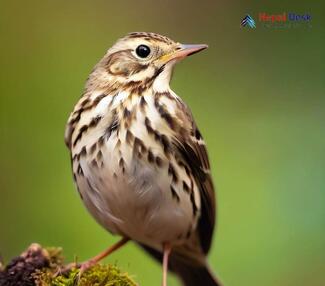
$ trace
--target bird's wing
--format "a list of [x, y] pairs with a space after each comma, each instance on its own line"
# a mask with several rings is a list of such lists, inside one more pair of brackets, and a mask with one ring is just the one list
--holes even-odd
[[[198, 267], [197, 260], [198, 259], [200, 263], [200, 257], [194, 258], [196, 251], [207, 254], [211, 245], [215, 222], [216, 205], [214, 188], [210, 171], [210, 165], [206, 147], [203, 139], [195, 123], [192, 115], [185, 103], [178, 99], [180, 113], [177, 117], [182, 121], [183, 128], [177, 132], [172, 139], [173, 149], [176, 155], [189, 169], [193, 176], [200, 192], [201, 202], [201, 215], [198, 224], [197, 235], [193, 237], [193, 241], [188, 242], [191, 245], [178, 246], [171, 254], [169, 262], [169, 269], [179, 275], [183, 281], [185, 285], [189, 285], [188, 278], [192, 281], [193, 285], [199, 285], [191, 278], [191, 273], [198, 279], [202, 285], [219, 285], [214, 278], [212, 284], [206, 283], [206, 279], [202, 279], [201, 275], [197, 275], [198, 268], [206, 270], [206, 259], [201, 260], [202, 264]], [[140, 246], [143, 248], [156, 259], [161, 262], [163, 256], [162, 252], [140, 243]], [[197, 237], [201, 244], [197, 243]], [[192, 244], [194, 241], [194, 249]]]
[[[171, 254], [169, 262], [169, 269], [180, 276], [185, 285], [208, 285], [212, 285], [216, 286], [221, 285], [216, 278], [212, 278], [212, 274], [206, 271], [206, 262], [204, 259], [202, 265], [197, 264], [196, 258], [196, 251], [201, 248], [204, 254], [207, 254], [211, 245], [215, 221], [216, 206], [215, 199], [215, 194], [212, 179], [210, 173], [210, 166], [206, 147], [202, 137], [189, 111], [186, 112], [186, 124], [191, 124], [192, 133], [182, 132], [173, 138], [173, 142], [176, 154], [190, 170], [199, 188], [201, 199], [201, 215], [198, 224], [198, 231], [196, 236], [193, 241], [189, 242], [190, 246], [186, 245], [177, 247]], [[139, 244], [143, 248], [156, 259], [161, 262], [163, 256], [162, 252], [145, 245]], [[196, 237], [200, 242], [200, 246], [196, 244]], [[202, 277], [202, 273], [210, 274]], [[194, 242], [195, 245], [190, 245]], [[200, 262], [200, 257], [197, 258]]]
[[177, 154], [188, 167], [193, 175], [200, 192], [201, 202], [201, 214], [198, 225], [198, 230], [201, 246], [204, 253], [208, 252], [210, 248], [214, 229], [216, 208], [214, 188], [210, 171], [210, 164], [205, 143], [198, 129], [190, 112], [187, 110], [187, 116], [188, 124], [192, 124], [192, 132], [186, 136], [177, 136], [173, 141]]

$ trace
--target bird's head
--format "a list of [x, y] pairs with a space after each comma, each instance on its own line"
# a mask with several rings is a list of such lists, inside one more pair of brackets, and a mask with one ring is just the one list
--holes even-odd
[[175, 42], [167, 37], [152, 33], [136, 32], [129, 34], [123, 38], [119, 39], [107, 52], [100, 62], [96, 66], [92, 74], [89, 79], [88, 85], [90, 84], [93, 86], [118, 85], [124, 87], [128, 87], [144, 85], [156, 85], [156, 89], [163, 89], [169, 87], [169, 83], [173, 68], [176, 63], [186, 57], [207, 48], [207, 45], [186, 45]]

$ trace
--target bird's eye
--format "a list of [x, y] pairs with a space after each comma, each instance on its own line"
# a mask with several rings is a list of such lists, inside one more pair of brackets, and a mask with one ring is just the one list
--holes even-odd
[[150, 48], [148, 46], [144, 45], [139, 45], [136, 49], [136, 54], [141, 58], [146, 58], [150, 53]]

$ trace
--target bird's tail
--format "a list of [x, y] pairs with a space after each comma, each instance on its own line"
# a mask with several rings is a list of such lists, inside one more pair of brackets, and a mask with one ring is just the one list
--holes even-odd
[[178, 263], [174, 263], [173, 268], [174, 272], [179, 275], [182, 281], [184, 286], [222, 286], [222, 284], [214, 275], [207, 266], [190, 266], [187, 264], [181, 265], [180, 262], [176, 262]]

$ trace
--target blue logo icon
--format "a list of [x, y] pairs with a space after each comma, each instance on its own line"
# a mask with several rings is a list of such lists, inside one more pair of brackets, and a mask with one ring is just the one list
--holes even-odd
[[247, 15], [242, 19], [241, 24], [241, 26], [246, 27], [246, 26], [250, 28], [256, 28], [255, 22], [253, 18], [249, 15]]

